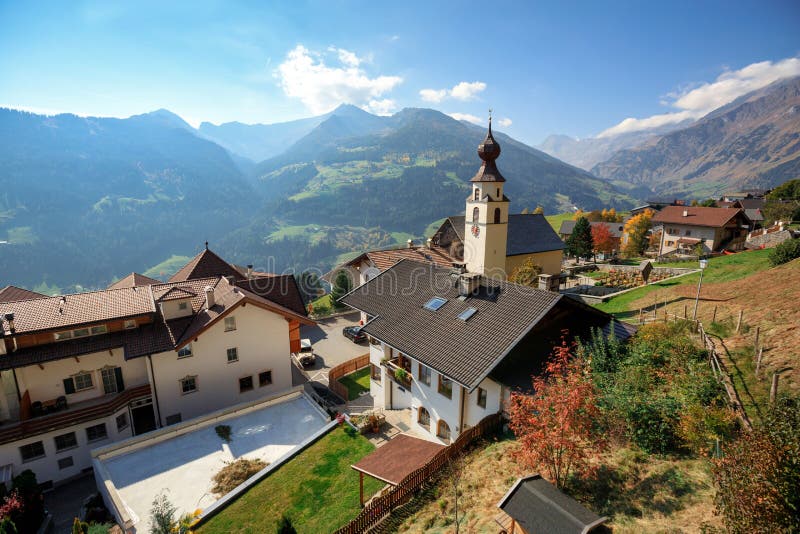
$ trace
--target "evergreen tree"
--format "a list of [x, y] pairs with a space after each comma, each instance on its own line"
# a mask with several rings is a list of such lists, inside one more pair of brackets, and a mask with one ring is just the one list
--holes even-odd
[[334, 306], [338, 308], [343, 306], [338, 302], [342, 297], [350, 291], [352, 286], [350, 278], [345, 270], [340, 270], [336, 276], [331, 293], [331, 298]]
[[283, 514], [279, 523], [276, 530], [277, 534], [296, 534], [296, 530], [293, 526], [291, 519], [287, 515]]
[[593, 242], [590, 221], [585, 217], [578, 218], [571, 234], [566, 242], [566, 246], [568, 254], [580, 258], [587, 258], [592, 255], [593, 246]]

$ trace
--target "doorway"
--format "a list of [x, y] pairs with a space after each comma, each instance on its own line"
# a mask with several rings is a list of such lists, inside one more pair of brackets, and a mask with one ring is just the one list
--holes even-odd
[[133, 434], [138, 435], [155, 430], [157, 427], [152, 402], [135, 406], [133, 402], [131, 405], [131, 412], [133, 427]]

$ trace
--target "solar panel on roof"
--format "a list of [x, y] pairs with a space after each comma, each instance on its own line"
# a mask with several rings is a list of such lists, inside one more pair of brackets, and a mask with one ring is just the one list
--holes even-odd
[[447, 301], [447, 299], [440, 297], [434, 297], [424, 304], [423, 307], [431, 311], [436, 311], [440, 309]]
[[458, 319], [459, 319], [465, 322], [473, 316], [477, 311], [477, 309], [473, 307], [469, 307], [471, 308], [468, 308], [460, 314], [459, 313]]

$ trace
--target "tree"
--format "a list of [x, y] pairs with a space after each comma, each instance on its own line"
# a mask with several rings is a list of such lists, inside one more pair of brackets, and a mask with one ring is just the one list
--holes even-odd
[[769, 260], [772, 265], [775, 266], [788, 262], [800, 257], [800, 239], [788, 239], [775, 247], [769, 251]]
[[532, 258], [529, 258], [519, 267], [514, 270], [508, 280], [517, 284], [535, 287], [538, 285], [538, 278], [542, 271], [542, 267], [535, 263]]
[[460, 524], [464, 518], [463, 512], [460, 517], [459, 505], [463, 491], [462, 484], [464, 476], [466, 472], [466, 460], [462, 454], [457, 454], [449, 460], [446, 468], [445, 477], [445, 482], [448, 489], [452, 493], [454, 528], [455, 534], [459, 534]]
[[152, 506], [150, 512], [150, 534], [171, 534], [176, 523], [175, 518], [177, 508], [170, 502], [165, 493], [162, 492], [156, 495], [152, 502]]
[[591, 226], [591, 232], [594, 252], [610, 253], [615, 249], [617, 241], [612, 234], [608, 224], [599, 224]]
[[627, 240], [624, 245], [623, 250], [624, 254], [629, 257], [634, 257], [642, 255], [647, 248], [648, 242], [647, 235], [652, 226], [652, 221], [653, 211], [649, 209], [630, 218], [624, 227], [624, 231], [627, 236]]
[[591, 227], [589, 219], [582, 217], [577, 220], [572, 232], [566, 241], [566, 247], [568, 254], [572, 255], [579, 258], [584, 258], [589, 257], [592, 253], [593, 245]]
[[765, 219], [765, 223], [770, 223], [778, 221], [800, 220], [800, 179], [794, 179], [783, 183], [771, 191], [767, 197], [762, 212]]
[[550, 481], [561, 488], [572, 472], [587, 473], [591, 461], [604, 447], [604, 441], [596, 430], [595, 424], [599, 417], [598, 401], [588, 361], [580, 355], [573, 357], [574, 343], [568, 343], [563, 336], [560, 344], [554, 347], [552, 355], [545, 366], [545, 376], [532, 376], [533, 395], [513, 393], [509, 402], [510, 426], [521, 446], [516, 453], [518, 461], [529, 469], [543, 469]]
[[540, 214], [544, 215], [544, 208], [540, 205], [536, 205], [538, 206], [534, 209], [533, 214]]
[[291, 519], [285, 514], [283, 514], [279, 522], [276, 530], [277, 534], [296, 534], [296, 530], [293, 525]]
[[796, 532], [800, 531], [800, 476], [800, 409], [797, 399], [779, 399], [753, 431], [744, 433], [735, 441], [723, 449], [723, 456], [713, 460], [712, 474], [717, 490], [715, 501], [717, 511], [721, 513], [729, 532]]
[[339, 301], [341, 298], [351, 290], [351, 281], [348, 273], [344, 270], [339, 270], [336, 276], [331, 293], [331, 298], [336, 308], [342, 307]]
[[702, 207], [716, 207], [716, 200], [711, 198], [704, 200], [698, 204]]

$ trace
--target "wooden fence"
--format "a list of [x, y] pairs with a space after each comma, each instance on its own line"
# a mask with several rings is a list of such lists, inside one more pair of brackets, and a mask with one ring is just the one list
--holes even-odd
[[369, 365], [369, 353], [367, 353], [347, 361], [334, 367], [330, 370], [328, 375], [329, 385], [329, 389], [346, 401], [349, 397], [347, 388], [339, 382], [339, 378], [356, 371]]
[[439, 451], [434, 457], [423, 466], [414, 471], [404, 478], [400, 483], [385, 494], [370, 501], [353, 520], [336, 531], [336, 534], [353, 534], [362, 533], [379, 524], [386, 519], [393, 509], [408, 502], [421, 487], [425, 483], [444, 468], [446, 464], [474, 440], [500, 428], [502, 421], [502, 415], [498, 413], [486, 417], [476, 425], [466, 430], [457, 438], [455, 442]]

